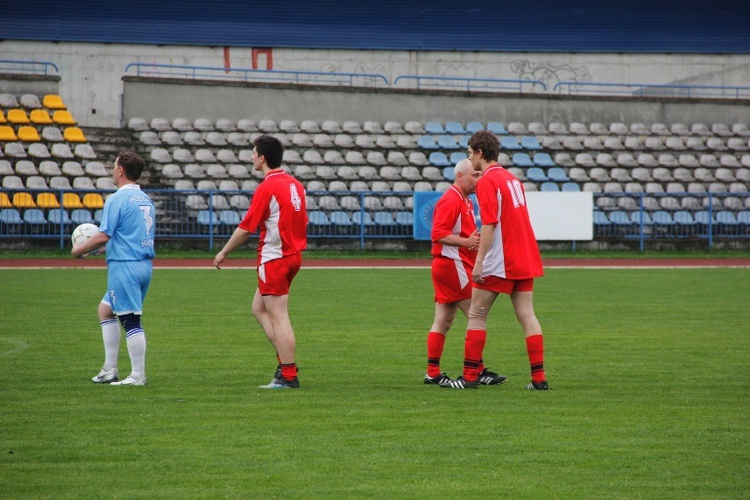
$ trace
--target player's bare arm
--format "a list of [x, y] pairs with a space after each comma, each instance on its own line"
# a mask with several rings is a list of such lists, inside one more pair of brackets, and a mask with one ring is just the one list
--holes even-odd
[[492, 244], [495, 230], [496, 229], [494, 224], [484, 224], [481, 229], [481, 233], [476, 261], [472, 274], [473, 281], [477, 283], [483, 283], [482, 273], [483, 269], [483, 261]]
[[88, 256], [93, 252], [105, 246], [111, 238], [105, 233], [100, 231], [87, 240], [83, 244], [72, 247], [71, 254], [76, 258], [84, 258]]
[[230, 253], [243, 244], [249, 237], [251, 233], [238, 227], [235, 230], [230, 238], [220, 252], [215, 256], [214, 265], [217, 269], [221, 269], [221, 265]]

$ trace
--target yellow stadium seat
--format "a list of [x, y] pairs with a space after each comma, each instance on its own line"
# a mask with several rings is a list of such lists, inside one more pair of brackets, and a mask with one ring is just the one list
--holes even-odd
[[0, 208], [12, 208], [13, 206], [7, 194], [3, 192], [1, 193], [0, 194]]
[[36, 202], [38, 207], [43, 209], [52, 208], [60, 208], [60, 204], [56, 197], [53, 193], [42, 193], [37, 196]]
[[29, 117], [23, 109], [11, 109], [7, 111], [7, 121], [13, 124], [17, 124], [24, 125], [30, 123]]
[[104, 207], [104, 201], [101, 195], [97, 193], [89, 193], [84, 195], [83, 200], [83, 207], [90, 209], [99, 209]]
[[40, 137], [35, 127], [29, 126], [23, 126], [19, 128], [18, 135], [18, 140], [29, 142], [33, 142], [40, 141]]
[[0, 124], [4, 124], [7, 123], [7, 120], [4, 113], [2, 109], [0, 109]]
[[0, 126], [0, 141], [17, 141], [18, 139], [13, 128], [9, 126]]
[[53, 94], [49, 94], [44, 96], [42, 105], [46, 108], [56, 110], [62, 110], [67, 109], [63, 101], [59, 95]]
[[48, 125], [53, 123], [53, 121], [49, 114], [47, 110], [41, 109], [33, 109], [30, 114], [30, 121], [35, 124], [44, 125]]
[[76, 125], [77, 122], [75, 120], [72, 116], [71, 113], [65, 110], [59, 110], [54, 112], [53, 119], [54, 123], [62, 125]]
[[87, 140], [81, 129], [77, 127], [67, 127], [64, 131], [63, 135], [66, 141], [71, 142], [76, 142], [78, 143], [83, 142], [87, 142]]
[[30, 193], [24, 192], [20, 192], [13, 195], [13, 206], [17, 208], [36, 208], [36, 205]]
[[79, 196], [75, 193], [63, 193], [63, 207], [67, 209], [75, 209], [84, 207]]

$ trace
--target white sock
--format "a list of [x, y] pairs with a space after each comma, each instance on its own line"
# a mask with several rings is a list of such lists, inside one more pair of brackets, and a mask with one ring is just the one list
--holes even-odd
[[137, 328], [126, 333], [126, 341], [131, 361], [132, 369], [132, 375], [138, 378], [142, 378], [145, 374], [146, 339], [145, 337], [145, 333], [141, 328]]
[[105, 360], [103, 368], [105, 370], [110, 370], [117, 367], [118, 363], [118, 357], [121, 331], [119, 321], [115, 318], [100, 321], [105, 353]]

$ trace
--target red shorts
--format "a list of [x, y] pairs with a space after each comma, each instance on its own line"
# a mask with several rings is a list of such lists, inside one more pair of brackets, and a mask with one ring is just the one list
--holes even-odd
[[261, 295], [288, 295], [292, 281], [300, 269], [301, 265], [301, 254], [296, 254], [266, 262], [258, 267], [258, 287]]
[[432, 261], [432, 277], [435, 294], [435, 302], [442, 304], [446, 304], [460, 301], [466, 299], [470, 299], [472, 290], [471, 281], [471, 275], [472, 269], [467, 267], [462, 263], [449, 258], [435, 257]]
[[524, 292], [533, 291], [533, 285], [534, 279], [532, 278], [517, 280], [507, 279], [494, 276], [486, 276], [483, 283], [474, 283], [474, 287], [479, 289], [486, 290], [498, 293], [509, 294], [516, 292]]

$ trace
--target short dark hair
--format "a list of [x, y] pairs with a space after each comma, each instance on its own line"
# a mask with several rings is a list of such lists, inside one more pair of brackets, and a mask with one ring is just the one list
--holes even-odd
[[471, 147], [472, 151], [482, 151], [482, 157], [487, 161], [497, 161], [499, 154], [499, 140], [493, 133], [487, 130], [481, 130], [474, 133], [469, 139], [468, 144]]
[[140, 177], [145, 166], [144, 160], [136, 153], [130, 150], [125, 150], [118, 153], [114, 163], [122, 167], [128, 180], [137, 181]]
[[280, 167], [282, 161], [284, 149], [282, 143], [277, 138], [267, 135], [261, 135], [254, 140], [253, 143], [258, 155], [264, 156], [267, 164], [272, 170]]

